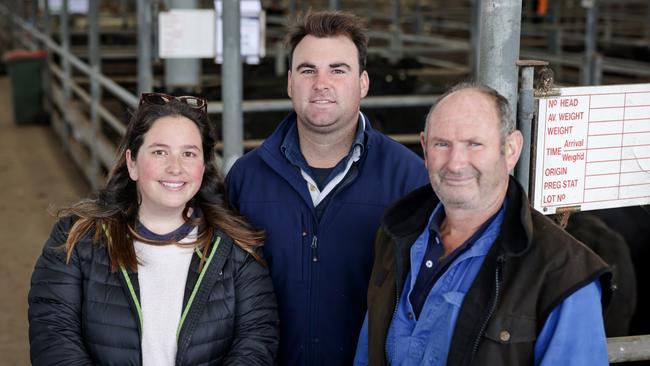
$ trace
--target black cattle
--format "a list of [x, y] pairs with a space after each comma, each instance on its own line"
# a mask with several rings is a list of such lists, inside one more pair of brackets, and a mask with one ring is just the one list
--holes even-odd
[[590, 212], [579, 212], [571, 216], [565, 230], [576, 238], [587, 245], [611, 266], [613, 274], [613, 282], [615, 290], [608, 308], [605, 314], [605, 326], [607, 337], [613, 337], [630, 335], [630, 326], [635, 312], [637, 300], [637, 283], [629, 247], [623, 236], [611, 228], [600, 218]]

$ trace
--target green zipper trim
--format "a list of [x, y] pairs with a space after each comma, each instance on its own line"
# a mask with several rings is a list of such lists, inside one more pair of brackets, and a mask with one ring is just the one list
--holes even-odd
[[205, 264], [194, 287], [187, 304], [182, 314], [177, 330], [177, 343], [179, 338], [180, 332], [187, 315], [197, 293], [203, 278], [215, 254], [220, 242], [221, 237], [217, 237], [214, 244], [210, 254], [206, 260]]
[[126, 282], [129, 289], [130, 294], [135, 304], [140, 323], [140, 329], [143, 330], [143, 318], [140, 304], [129, 276], [128, 273], [125, 268], [121, 264], [120, 269], [124, 277]]
[[[141, 307], [134, 288], [127, 271], [123, 265], [120, 265], [120, 269], [123, 276], [127, 284], [130, 294], [135, 305], [140, 325], [140, 330], [143, 331], [143, 319]], [[102, 229], [103, 229], [108, 240], [111, 241], [111, 237], [107, 229], [105, 224], [102, 224]]]

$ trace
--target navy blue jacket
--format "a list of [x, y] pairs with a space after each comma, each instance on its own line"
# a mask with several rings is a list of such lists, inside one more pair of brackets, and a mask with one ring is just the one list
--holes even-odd
[[319, 223], [306, 183], [299, 170], [286, 159], [280, 148], [288, 129], [296, 120], [296, 115], [292, 112], [262, 145], [239, 159], [231, 169], [227, 178], [228, 193], [231, 203], [255, 225], [266, 230], [267, 240], [263, 250], [270, 269], [277, 296], [280, 316], [280, 351], [278, 361], [279, 365], [352, 365], [358, 335], [366, 309], [367, 288], [373, 261], [373, 242], [382, 214], [389, 204], [429, 180], [422, 159], [400, 144], [373, 129], [366, 123], [366, 143], [361, 157], [351, 168], [346, 177], [331, 194], [331, 199]]

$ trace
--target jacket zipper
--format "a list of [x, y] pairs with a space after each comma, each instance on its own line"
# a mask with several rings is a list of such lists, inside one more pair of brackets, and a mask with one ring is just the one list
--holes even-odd
[[310, 246], [311, 248], [311, 252], [312, 262], [318, 262], [319, 258], [318, 257], [318, 252], [317, 237], [318, 236], [314, 235]]
[[500, 289], [501, 273], [504, 260], [503, 254], [497, 258], [497, 263], [495, 271], [495, 290], [490, 307], [490, 309], [487, 315], [484, 319], [481, 325], [480, 330], [475, 339], [468, 365], [472, 361], [477, 351], [482, 337], [487, 327], [487, 325], [494, 313], [498, 302], [500, 293]]

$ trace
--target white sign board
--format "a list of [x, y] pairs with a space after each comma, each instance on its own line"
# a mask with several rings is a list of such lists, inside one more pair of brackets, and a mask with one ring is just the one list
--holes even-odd
[[534, 208], [545, 214], [554, 214], [558, 208], [576, 206], [583, 210], [588, 210], [646, 204], [650, 204], [650, 84], [560, 88], [560, 96], [539, 99], [533, 202]]
[[[259, 0], [240, 0], [240, 55], [245, 58], [247, 64], [259, 64], [260, 58], [265, 56], [265, 14]], [[223, 24], [221, 15], [222, 11], [222, 0], [215, 0], [215, 8], [217, 13], [216, 24], [216, 63], [222, 63], [223, 57], [223, 33], [222, 35]]]
[[214, 10], [208, 9], [175, 9], [159, 13], [159, 58], [212, 58], [215, 54], [214, 48], [215, 38], [215, 32], [214, 28], [215, 20], [215, 14]]

